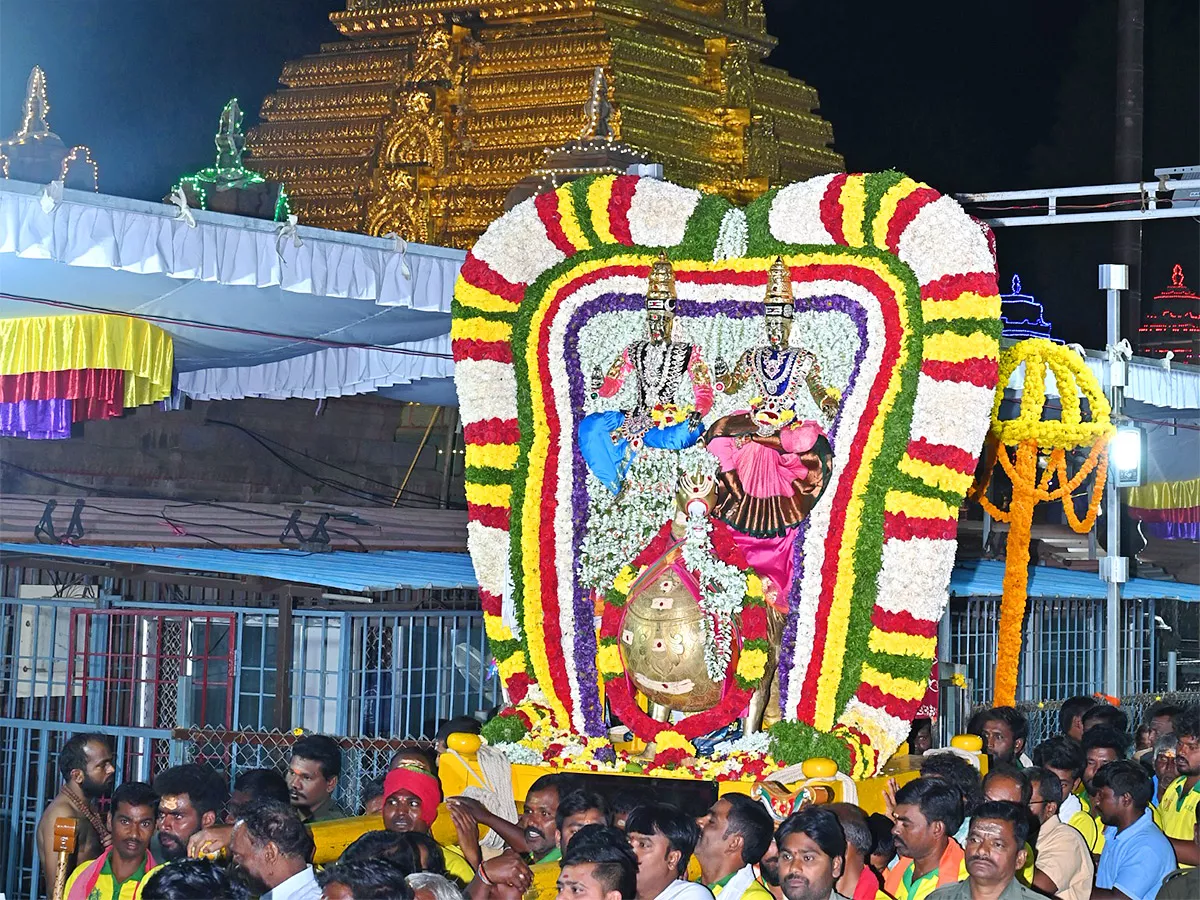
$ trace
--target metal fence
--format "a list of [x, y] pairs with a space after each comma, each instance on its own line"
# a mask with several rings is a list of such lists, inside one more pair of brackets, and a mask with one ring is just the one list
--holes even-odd
[[[59, 787], [55, 761], [66, 737], [84, 731], [101, 732], [114, 740], [119, 780], [149, 780], [166, 766], [192, 760], [207, 762], [230, 777], [248, 768], [285, 768], [294, 733], [275, 731], [279, 678], [276, 663], [279, 614], [276, 610], [162, 603], [151, 608], [104, 594], [95, 585], [60, 585], [51, 591], [68, 596], [0, 597], [0, 888], [8, 897], [35, 897], [44, 890], [37, 867], [34, 837], [38, 817]], [[348, 611], [295, 610], [291, 621], [290, 725], [309, 731], [343, 736], [344, 768], [337, 798], [350, 809], [358, 809], [363, 782], [384, 772], [393, 751], [406, 742], [431, 738], [440, 720], [486, 710], [500, 702], [499, 680], [490, 672], [481, 613], [461, 611], [380, 611], [368, 608]]]
[[[1064, 700], [1072, 696], [1101, 692], [1104, 688], [1105, 600], [1029, 598], [1017, 688], [1017, 702], [1042, 703]], [[1121, 634], [1121, 696], [1145, 695], [1168, 689], [1164, 636], [1177, 648], [1182, 644], [1195, 657], [1196, 610], [1176, 601], [1150, 600], [1123, 600]], [[949, 647], [940, 654], [965, 668], [972, 687], [972, 698], [978, 705], [992, 698], [1000, 613], [999, 597], [953, 599], [950, 605], [948, 627]], [[1190, 628], [1178, 628], [1181, 615]], [[1163, 614], [1177, 625], [1173, 628], [1164, 620]]]

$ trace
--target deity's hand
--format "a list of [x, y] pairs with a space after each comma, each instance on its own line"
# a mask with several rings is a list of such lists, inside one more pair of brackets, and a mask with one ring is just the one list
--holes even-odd
[[832, 418], [836, 415], [839, 409], [839, 405], [836, 399], [831, 396], [827, 395], [821, 402], [820, 406], [822, 411], [827, 417]]
[[686, 421], [690, 429], [693, 429], [702, 425], [703, 416], [699, 411], [693, 410], [687, 414], [685, 422]]

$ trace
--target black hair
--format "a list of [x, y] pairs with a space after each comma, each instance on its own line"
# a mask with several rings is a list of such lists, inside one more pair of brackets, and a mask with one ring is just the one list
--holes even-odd
[[971, 763], [954, 753], [945, 752], [933, 754], [922, 758], [920, 772], [921, 778], [938, 778], [955, 787], [959, 790], [963, 800], [964, 815], [970, 815], [973, 811], [984, 799], [979, 771]]
[[144, 782], [135, 781], [123, 783], [113, 792], [109, 807], [110, 815], [115, 815], [120, 804], [124, 804], [130, 807], [145, 806], [151, 808], [157, 813], [159, 797], [150, 784]]
[[1106, 787], [1110, 789], [1116, 798], [1129, 794], [1135, 807], [1144, 810], [1154, 795], [1154, 787], [1151, 778], [1139, 763], [1129, 760], [1118, 760], [1106, 764], [1098, 770], [1091, 784], [1097, 792]]
[[906, 784], [897, 792], [895, 800], [896, 805], [916, 805], [927, 821], [939, 821], [943, 823], [945, 834], [949, 837], [953, 836], [962, 824], [964, 817], [962, 797], [958, 789], [940, 779], [921, 777]]
[[925, 717], [917, 718], [912, 721], [908, 738], [909, 748], [911, 753], [913, 741], [920, 730], [927, 728], [930, 729], [932, 734], [932, 722], [930, 718]]
[[322, 888], [332, 883], [342, 884], [349, 888], [355, 900], [412, 900], [414, 894], [405, 879], [407, 875], [401, 869], [383, 860], [362, 860], [350, 862], [340, 861], [325, 868], [316, 878]]
[[1088, 751], [1095, 748], [1106, 748], [1113, 749], [1121, 759], [1127, 755], [1130, 744], [1130, 736], [1123, 731], [1106, 725], [1098, 725], [1087, 730], [1083, 736], [1082, 747], [1085, 757]]
[[396, 760], [402, 755], [417, 756], [424, 760], [431, 772], [436, 774], [437, 768], [437, 764], [436, 753], [424, 747], [414, 745], [400, 748], [394, 751], [389, 761], [389, 768], [396, 768]]
[[1174, 718], [1174, 732], [1177, 738], [1182, 737], [1200, 741], [1200, 707], [1191, 707], [1176, 714]]
[[623, 814], [627, 815], [640, 806], [648, 804], [646, 792], [635, 791], [628, 789], [622, 789], [609, 799], [609, 811], [610, 819], [614, 819]]
[[579, 783], [576, 777], [563, 773], [551, 773], [539, 777], [535, 780], [526, 793], [526, 798], [533, 793], [553, 789], [560, 799], [577, 787]]
[[1035, 766], [1052, 768], [1069, 772], [1077, 779], [1081, 777], [1086, 766], [1086, 757], [1081, 745], [1063, 734], [1041, 742], [1034, 748], [1032, 756]]
[[1154, 718], [1163, 717], [1168, 717], [1173, 719], [1186, 711], [1185, 707], [1164, 701], [1159, 701], [1150, 705], [1145, 712], [1143, 718], [1143, 722], [1149, 726]]
[[364, 804], [377, 797], [382, 797], [384, 779], [383, 775], [367, 779], [362, 782], [361, 791], [361, 798]]
[[297, 812], [289, 805], [272, 801], [258, 801], [244, 809], [237, 823], [245, 828], [250, 841], [256, 846], [274, 843], [282, 855], [300, 859], [306, 864], [311, 862], [314, 850], [312, 835], [302, 822]]
[[210, 860], [198, 859], [181, 859], [168, 865], [155, 869], [142, 885], [139, 895], [145, 900], [248, 900], [249, 892], [243, 884], [231, 880], [223, 867]]
[[[429, 872], [445, 876], [447, 874], [445, 866], [445, 855], [440, 844], [428, 834], [414, 831], [410, 831], [403, 834], [409, 843], [414, 857], [415, 870]], [[425, 851], [426, 861], [425, 865], [421, 865], [421, 850]]]
[[[1127, 714], [1118, 708], [1107, 703], [1098, 703], [1082, 715], [1086, 738], [1086, 732], [1100, 725], [1109, 726], [1120, 732], [1128, 731], [1129, 722]], [[1097, 726], [1092, 726], [1088, 723], [1097, 723]]]
[[155, 777], [153, 784], [154, 790], [160, 797], [170, 795], [187, 795], [192, 805], [200, 817], [209, 812], [218, 814], [228, 799], [228, 794], [223, 780], [209, 768], [194, 763], [170, 767]]
[[1042, 800], [1061, 805], [1064, 799], [1064, 793], [1062, 783], [1059, 778], [1044, 768], [1035, 767], [1024, 770], [1023, 774], [1028, 780], [1032, 789], [1035, 785]]
[[894, 823], [889, 817], [880, 813], [871, 813], [867, 819], [873, 839], [870, 855], [878, 855], [886, 857], [885, 866], [896, 856], [893, 829]]
[[290, 796], [286, 780], [279, 772], [273, 769], [251, 769], [242, 771], [235, 779], [233, 787], [235, 791], [248, 793], [254, 801], [268, 800], [286, 804], [290, 803]]
[[1080, 717], [1099, 702], [1093, 697], [1081, 695], [1072, 697], [1064, 701], [1059, 711], [1059, 721], [1060, 731], [1064, 736], [1070, 728], [1075, 718]]
[[782, 822], [775, 835], [776, 844], [782, 852], [784, 840], [789, 836], [798, 832], [807, 835], [829, 858], [845, 858], [847, 842], [842, 826], [837, 815], [829, 809], [819, 806], [811, 806], [794, 813]]
[[1027, 739], [1028, 733], [1028, 721], [1022, 713], [1010, 706], [1000, 706], [988, 709], [979, 717], [977, 725], [981, 728], [984, 723], [991, 721], [999, 721], [1007, 725], [1012, 733], [1014, 741]]
[[323, 777], [327, 780], [341, 775], [342, 755], [341, 748], [334, 739], [325, 735], [314, 734], [303, 737], [292, 746], [291, 756], [318, 762]]
[[1018, 849], [1023, 848], [1029, 838], [1029, 815], [1027, 809], [1019, 805], [1005, 801], [986, 801], [976, 810], [971, 823], [979, 822], [986, 819], [1006, 821], [1011, 824], [1016, 845]]
[[463, 715], [450, 718], [442, 723], [436, 731], [436, 740], [443, 741], [453, 733], [463, 733], [477, 735], [481, 733], [481, 723], [475, 717]]
[[563, 869], [570, 865], [593, 864], [595, 877], [604, 892], [619, 891], [623, 900], [635, 900], [637, 889], [637, 861], [624, 832], [610, 826], [597, 825], [586, 826], [576, 833], [569, 842], [563, 855], [561, 863]]
[[565, 795], [560, 797], [556, 814], [556, 826], [561, 832], [566, 817], [593, 809], [597, 810], [607, 819], [607, 809], [604, 799], [598, 794], [580, 789], [576, 789]]
[[869, 856], [874, 845], [874, 839], [866, 813], [859, 807], [849, 803], [833, 803], [826, 807], [836, 815], [839, 821], [845, 837], [846, 844], [855, 848], [865, 860]]
[[1027, 806], [1031, 798], [1032, 789], [1029, 780], [1023, 771], [1011, 765], [998, 764], [991, 767], [988, 773], [984, 778], [982, 786], [986, 797], [986, 788], [989, 780], [1005, 778], [1015, 782], [1018, 786], [1021, 798], [1020, 805]]
[[86, 770], [87, 762], [85, 747], [90, 743], [98, 743], [111, 750], [108, 736], [98, 733], [81, 733], [73, 736], [65, 742], [60, 751], [57, 762], [59, 771], [64, 780], [69, 780], [72, 770]]
[[365, 832], [342, 851], [339, 861], [352, 862], [370, 859], [380, 859], [390, 862], [408, 874], [422, 870], [413, 843], [408, 840], [407, 834], [380, 830]]
[[729, 802], [731, 807], [727, 819], [725, 836], [735, 832], [743, 837], [742, 855], [744, 864], [754, 865], [759, 862], [769, 847], [774, 830], [771, 816], [761, 804], [742, 794], [729, 794], [722, 798]]
[[646, 835], [661, 834], [667, 841], [669, 849], [679, 851], [681, 855], [677, 867], [677, 873], [681, 878], [685, 875], [689, 861], [694, 851], [700, 835], [700, 830], [694, 818], [686, 815], [675, 806], [667, 804], [652, 804], [637, 807], [630, 811], [626, 823], [625, 831], [626, 835], [639, 834]]

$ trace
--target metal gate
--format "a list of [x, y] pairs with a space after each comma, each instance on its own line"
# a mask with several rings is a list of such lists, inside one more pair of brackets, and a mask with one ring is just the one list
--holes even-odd
[[[165, 729], [196, 724], [227, 728], [232, 726], [236, 672], [236, 614], [135, 609], [73, 609], [71, 614], [68, 644], [66, 722], [146, 729]], [[152, 774], [167, 766], [168, 746], [156, 740], [147, 749]]]

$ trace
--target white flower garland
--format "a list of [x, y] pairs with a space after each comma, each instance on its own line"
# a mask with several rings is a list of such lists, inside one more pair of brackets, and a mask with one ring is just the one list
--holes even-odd
[[512, 209], [491, 225], [478, 239], [472, 249], [472, 254], [508, 281], [516, 283], [529, 283], [535, 280], [541, 273], [565, 259], [565, 255], [549, 239], [534, 202], [534, 198], [530, 198]]
[[708, 675], [716, 683], [723, 681], [732, 655], [733, 629], [733, 616], [741, 609], [745, 595], [746, 577], [740, 570], [717, 559], [713, 552], [711, 541], [712, 521], [706, 516], [689, 515], [686, 524], [686, 536], [682, 548], [682, 557], [687, 568], [697, 576], [700, 588], [699, 605], [703, 614], [705, 663]]
[[713, 262], [742, 257], [746, 254], [748, 246], [748, 229], [744, 211], [737, 206], [728, 210], [722, 219], [713, 253]]
[[745, 753], [755, 755], [768, 755], [770, 748], [771, 737], [767, 731], [759, 731], [751, 734], [744, 734], [735, 739], [716, 744], [713, 750], [713, 758], [727, 757], [740, 753]]
[[516, 765], [541, 765], [543, 761], [542, 752], [520, 743], [510, 742], [501, 742], [493, 745], [495, 749], [503, 753], [510, 763]]

